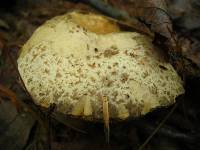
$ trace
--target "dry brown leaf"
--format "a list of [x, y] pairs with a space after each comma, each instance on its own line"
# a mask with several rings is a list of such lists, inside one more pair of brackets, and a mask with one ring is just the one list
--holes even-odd
[[170, 35], [169, 28], [172, 32], [172, 24], [169, 16], [167, 13], [167, 8], [166, 4], [164, 0], [139, 0], [141, 1], [135, 0], [131, 0], [127, 1], [119, 0], [117, 1], [111, 0], [112, 4], [113, 4], [117, 7], [125, 10], [132, 16], [134, 16], [145, 23], [145, 24], [150, 25], [150, 27], [152, 31], [160, 34], [168, 38], [171, 38], [171, 33]]

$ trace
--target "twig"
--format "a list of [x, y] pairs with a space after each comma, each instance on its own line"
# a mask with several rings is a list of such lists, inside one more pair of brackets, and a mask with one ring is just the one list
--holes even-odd
[[0, 84], [0, 97], [6, 97], [10, 99], [11, 101], [15, 106], [18, 111], [19, 111], [20, 106], [16, 96], [14, 92], [13, 92], [9, 89]]
[[51, 115], [54, 111], [56, 107], [56, 106], [57, 105], [53, 104], [49, 106], [51, 107], [48, 108], [48, 110], [46, 114], [47, 128], [47, 136], [48, 134], [47, 140], [48, 146], [48, 150], [51, 150], [52, 148], [52, 143], [51, 145], [52, 137], [51, 139], [52, 135], [51, 128], [52, 128], [51, 121]]
[[64, 121], [62, 117], [58, 114], [53, 112], [51, 116], [57, 120], [64, 125], [74, 130], [83, 134], [87, 134], [87, 132], [72, 125], [68, 123], [65, 122], [67, 121]]
[[139, 148], [138, 150], [143, 150], [145, 146], [146, 146], [156, 133], [157, 133], [167, 120], [172, 114], [177, 107], [178, 104], [175, 104], [168, 114], [166, 116], [160, 123], [157, 127], [152, 133], [145, 141]]
[[110, 133], [109, 120], [110, 120], [109, 116], [109, 112], [108, 99], [106, 96], [102, 96], [102, 103], [103, 115], [104, 123], [104, 127], [106, 138], [107, 143], [109, 143]]
[[[189, 132], [185, 133], [173, 128], [174, 127], [167, 126], [169, 125], [165, 125], [161, 127], [157, 133], [159, 135], [163, 136], [179, 141], [184, 142], [186, 144], [192, 144], [194, 146], [199, 146], [200, 136], [198, 130], [198, 129], [191, 132]], [[133, 125], [140, 129], [144, 134], [151, 134], [155, 129], [156, 128], [154, 124], [152, 124], [147, 121], [141, 120], [139, 120], [135, 122], [134, 121]]]

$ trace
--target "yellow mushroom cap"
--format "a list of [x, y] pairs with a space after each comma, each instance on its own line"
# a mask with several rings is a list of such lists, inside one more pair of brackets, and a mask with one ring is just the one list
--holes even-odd
[[21, 53], [18, 59], [18, 69], [27, 89], [34, 99], [35, 103], [44, 107], [49, 107], [52, 103], [56, 104], [57, 111], [65, 114], [84, 117], [88, 116], [93, 119], [103, 119], [102, 97], [106, 97], [108, 101], [108, 109], [110, 118], [117, 119], [125, 119], [129, 117], [137, 117], [145, 114], [158, 107], [170, 105], [174, 103], [177, 96], [184, 93], [183, 83], [172, 66], [167, 62], [153, 45], [151, 40], [147, 37], [141, 34], [134, 32], [126, 32], [120, 31], [119, 27], [114, 22], [103, 16], [91, 13], [87, 14], [77, 12], [73, 12], [60, 16], [56, 17], [48, 21], [37, 29], [21, 50]]

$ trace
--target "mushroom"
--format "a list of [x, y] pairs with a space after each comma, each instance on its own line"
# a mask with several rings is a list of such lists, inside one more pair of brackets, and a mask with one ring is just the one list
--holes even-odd
[[38, 28], [22, 48], [18, 60], [18, 68], [22, 79], [28, 91], [37, 105], [47, 108], [52, 104], [56, 104], [56, 110], [61, 113], [73, 116], [78, 116], [82, 118], [93, 120], [101, 120], [111, 119], [126, 119], [130, 117], [138, 117], [147, 113], [158, 107], [167, 106], [175, 103], [176, 97], [184, 93], [183, 82], [172, 66], [163, 56], [158, 49], [152, 44], [152, 40], [146, 36], [136, 32], [121, 31], [120, 28], [116, 22], [104, 16], [92, 13], [71, 12], [49, 20]]

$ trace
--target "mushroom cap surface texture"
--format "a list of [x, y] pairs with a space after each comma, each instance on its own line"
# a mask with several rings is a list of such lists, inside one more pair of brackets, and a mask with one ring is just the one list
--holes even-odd
[[167, 106], [174, 103], [177, 96], [184, 93], [183, 82], [172, 66], [152, 43], [151, 39], [144, 35], [134, 32], [127, 32], [121, 31], [115, 22], [103, 16], [91, 13], [86, 14], [77, 12], [72, 12], [49, 20], [37, 29], [32, 36], [22, 48], [18, 61], [18, 68], [22, 79], [28, 91], [31, 95], [37, 105], [48, 108], [52, 104], [56, 104], [56, 110], [67, 115], [78, 116], [92, 120], [103, 120], [103, 114], [102, 109], [103, 105], [102, 98], [106, 97], [108, 101], [109, 115], [111, 119], [125, 119], [129, 117], [137, 117], [145, 114], [158, 107]]

